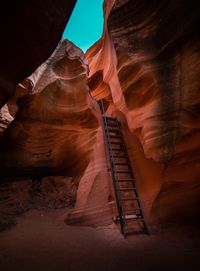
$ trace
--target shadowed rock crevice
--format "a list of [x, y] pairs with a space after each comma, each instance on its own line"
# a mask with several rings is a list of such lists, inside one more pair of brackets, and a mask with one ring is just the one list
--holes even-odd
[[16, 85], [28, 76], [52, 54], [61, 37], [76, 2], [76, 0], [63, 0], [57, 1], [53, 0], [45, 1], [32, 0], [30, 1], [5, 1], [0, 12], [1, 40], [0, 49], [1, 53], [0, 74], [0, 107], [4, 105], [14, 93]]
[[15, 226], [18, 216], [28, 211], [35, 209], [40, 210], [42, 216], [44, 212], [48, 210], [66, 208], [73, 208], [76, 201], [76, 195], [77, 187], [72, 178], [61, 176], [53, 177], [55, 176], [51, 176], [40, 179], [42, 180], [37, 179], [34, 181], [30, 179], [19, 179], [18, 181], [12, 180], [8, 181], [0, 186], [0, 191], [1, 195], [0, 200], [0, 231], [7, 230]]

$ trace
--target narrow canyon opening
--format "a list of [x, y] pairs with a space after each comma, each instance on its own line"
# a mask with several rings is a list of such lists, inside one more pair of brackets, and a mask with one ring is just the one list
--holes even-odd
[[69, 21], [67, 24], [63, 34], [63, 37], [71, 41], [85, 53], [96, 41], [100, 39], [102, 35], [104, 19], [103, 18], [103, 0], [96, 0], [92, 1], [88, 0], [78, 0], [73, 11]]

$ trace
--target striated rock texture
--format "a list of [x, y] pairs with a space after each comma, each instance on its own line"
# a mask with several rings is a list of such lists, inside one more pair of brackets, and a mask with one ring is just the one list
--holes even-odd
[[187, 222], [199, 219], [199, 200], [200, 184], [199, 180], [200, 172], [200, 109], [199, 81], [200, 43], [198, 30], [200, 14], [199, 4], [195, 1], [138, 1], [123, 0], [117, 1], [105, 1], [104, 6], [105, 21], [103, 37], [93, 46], [86, 53], [90, 68], [89, 81], [92, 96], [97, 100], [104, 99], [107, 105], [107, 113], [118, 117], [123, 123], [124, 131], [140, 192], [146, 212], [153, 222], [173, 221]]
[[[70, 224], [93, 225], [103, 225], [112, 223], [110, 210], [114, 203], [111, 194], [112, 189], [108, 173], [104, 147], [102, 130], [99, 126], [101, 117], [98, 105], [89, 93], [88, 80], [88, 65], [81, 50], [67, 40], [62, 40], [58, 45], [51, 57], [45, 62], [29, 77], [17, 86], [16, 93], [8, 104], [12, 113], [15, 118], [13, 122], [5, 132], [0, 141], [0, 178], [15, 179], [17, 175], [19, 178], [24, 177], [32, 178], [36, 184], [40, 180], [44, 183], [45, 176], [54, 175], [62, 175], [64, 179], [71, 178], [77, 189], [78, 187], [75, 209], [70, 213], [66, 219], [66, 223]], [[57, 197], [57, 187], [62, 179], [56, 178], [55, 193], [54, 197]], [[52, 201], [48, 193], [46, 201]], [[30, 185], [30, 181], [26, 185]]]
[[10, 123], [13, 119], [13, 118], [10, 113], [7, 105], [4, 105], [0, 110], [0, 137], [1, 135], [7, 128]]
[[65, 173], [69, 176], [78, 177], [88, 164], [90, 160], [90, 153], [95, 142], [96, 131], [99, 125], [98, 121], [95, 115], [95, 107], [88, 92], [87, 75], [87, 63], [85, 62], [83, 53], [71, 43], [65, 39], [58, 46], [55, 52], [49, 60], [44, 71], [42, 76], [37, 82], [33, 80], [33, 85], [32, 94], [21, 96], [17, 103], [19, 108], [14, 120], [7, 130], [3, 134], [0, 141], [0, 171], [1, 176], [43, 176], [55, 174], [61, 175]]
[[14, 93], [16, 85], [28, 76], [42, 63], [50, 56], [61, 38], [63, 32], [76, 2], [76, 0], [42, 0], [33, 0], [29, 1], [4, 1], [0, 11], [1, 40], [0, 47], [1, 56], [0, 69], [0, 109]]
[[[199, 219], [200, 165], [200, 126], [199, 66], [199, 33], [197, 28], [199, 21], [199, 9], [196, 1], [171, 1], [119, 0], [121, 1], [105, 0], [104, 7], [104, 35], [86, 54], [89, 66], [82, 52], [67, 40], [61, 41], [52, 55], [31, 75], [23, 65], [29, 77], [18, 84], [15, 95], [7, 103], [10, 114], [16, 118], [3, 133], [0, 139], [0, 178], [22, 176], [36, 180], [44, 176], [58, 175], [57, 184], [63, 179], [73, 183], [77, 189], [75, 209], [66, 217], [66, 224], [92, 225], [94, 226], [112, 224], [111, 213], [114, 209], [113, 193], [107, 166], [100, 119], [101, 115], [97, 104], [90, 94], [98, 101], [104, 99], [107, 114], [118, 117], [122, 124], [122, 127], [143, 205], [149, 223], [170, 222], [195, 222]], [[23, 77], [17, 77], [16, 83], [25, 78], [25, 72]], [[33, 57], [35, 51], [30, 50]]]
[[92, 150], [89, 163], [85, 171], [81, 177], [80, 180], [77, 191], [77, 195], [75, 209], [68, 215], [66, 219], [66, 223], [71, 225], [76, 224], [84, 226], [91, 226], [95, 227], [104, 225], [108, 225], [112, 223], [112, 212], [115, 213], [115, 204], [113, 196], [112, 186], [111, 181], [111, 177], [108, 171], [108, 165], [106, 159], [105, 153], [105, 149], [103, 137], [103, 132], [100, 126], [97, 131], [95, 143]]

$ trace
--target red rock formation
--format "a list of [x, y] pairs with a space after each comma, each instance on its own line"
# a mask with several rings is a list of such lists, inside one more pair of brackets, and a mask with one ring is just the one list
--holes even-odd
[[17, 87], [16, 94], [8, 104], [10, 112], [14, 115], [19, 105], [15, 119], [0, 139], [0, 168], [1, 176], [15, 176], [62, 175], [71, 177], [78, 186], [76, 207], [65, 221], [70, 224], [95, 225], [103, 225], [111, 223], [111, 210], [113, 206], [112, 190], [107, 168], [102, 132], [99, 126], [100, 114], [97, 104], [89, 94], [89, 86], [92, 95], [96, 100], [105, 99], [107, 114], [117, 116], [121, 122], [126, 141], [148, 222], [190, 221], [197, 217], [199, 202], [200, 147], [199, 138], [199, 82], [198, 78], [199, 48], [197, 25], [199, 12], [194, 1], [173, 2], [161, 1], [130, 0], [110, 1], [106, 0], [104, 4], [105, 23], [103, 36], [86, 54], [89, 65], [89, 81], [88, 76], [87, 63], [82, 53], [69, 42], [65, 41], [59, 44], [53, 55], [44, 63], [25, 81]]
[[91, 226], [95, 226], [108, 225], [112, 223], [112, 215], [111, 211], [114, 209], [115, 205], [112, 195], [112, 190], [111, 177], [108, 171], [108, 165], [106, 160], [105, 151], [102, 129], [100, 126], [97, 131], [95, 143], [92, 150], [89, 163], [85, 171], [81, 177], [78, 188], [75, 209], [67, 216], [66, 221], [67, 224], [74, 224]]
[[15, 119], [3, 135], [0, 142], [0, 169], [1, 175], [8, 176], [33, 176], [38, 175], [42, 176], [60, 173], [75, 177], [79, 177], [89, 163], [91, 151], [95, 142], [97, 126], [99, 126], [98, 121], [95, 115], [95, 105], [91, 102], [91, 98], [88, 93], [87, 76], [87, 63], [85, 62], [83, 53], [71, 43], [65, 39], [50, 59], [43, 74], [33, 88], [33, 94], [26, 95], [19, 99], [18, 103], [19, 109]]
[[24, 176], [34, 178], [39, 178], [43, 176], [56, 175], [64, 175], [63, 178], [71, 178], [78, 187], [76, 204], [74, 209], [66, 219], [67, 224], [98, 225], [103, 225], [112, 223], [110, 209], [113, 205], [112, 197], [110, 195], [112, 189], [106, 161], [102, 130], [99, 126], [100, 110], [96, 102], [89, 94], [89, 90], [87, 77], [88, 73], [88, 68], [87, 63], [82, 52], [68, 41], [65, 40], [60, 42], [52, 56], [44, 63], [30, 76], [24, 81], [18, 85], [15, 94], [9, 102], [8, 105], [15, 119], [3, 136], [0, 141], [0, 167], [1, 177], [20, 177]]
[[200, 101], [198, 92], [199, 88], [198, 74], [199, 70], [199, 33], [197, 29], [199, 18], [199, 11], [197, 1], [174, 1], [172, 5], [165, 1], [121, 1], [105, 1], [104, 6], [105, 21], [103, 37], [93, 46], [89, 49], [86, 55], [89, 62], [90, 74], [90, 84], [92, 96], [98, 100], [105, 99], [109, 104], [108, 113], [119, 117], [124, 124], [124, 129], [128, 128], [126, 133], [126, 140], [129, 147], [141, 196], [147, 213], [151, 212], [150, 218], [156, 221], [190, 221], [198, 211], [199, 201], [198, 195], [200, 188], [199, 180], [200, 170], [200, 144], [198, 139], [200, 135], [199, 124], [200, 117], [199, 110]]
[[10, 123], [13, 119], [13, 117], [11, 116], [8, 108], [7, 105], [4, 105], [0, 110], [0, 135], [4, 132]]
[[22, 82], [18, 84], [15, 90], [15, 94], [12, 97], [8, 102], [7, 105], [9, 109], [10, 114], [11, 114], [14, 118], [19, 108], [18, 104], [21, 98], [22, 98], [27, 95], [32, 93], [33, 84], [31, 80], [28, 78], [22, 81]]
[[0, 13], [1, 38], [0, 49], [1, 54], [0, 71], [0, 109], [14, 93], [15, 88], [17, 84], [28, 76], [43, 62], [50, 56], [61, 38], [63, 32], [76, 2], [76, 0], [61, 0], [57, 1], [53, 0], [33, 0], [29, 1], [4, 1], [1, 8]]

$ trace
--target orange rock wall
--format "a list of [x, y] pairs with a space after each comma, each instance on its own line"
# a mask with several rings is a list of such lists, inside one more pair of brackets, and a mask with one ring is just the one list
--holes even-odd
[[99, 107], [96, 101], [89, 95], [88, 76], [88, 65], [83, 53], [74, 45], [70, 41], [62, 40], [58, 45], [56, 49], [49, 59], [40, 66], [37, 69], [32, 75], [18, 85], [14, 96], [8, 103], [9, 109], [15, 119], [5, 132], [0, 140], [0, 174], [1, 180], [5, 178], [15, 180], [16, 177], [26, 177], [39, 180], [40, 178], [43, 184], [48, 176], [55, 175], [56, 182], [60, 182], [60, 178], [56, 178], [57, 175], [67, 179], [72, 180], [77, 188], [77, 195], [75, 207], [66, 219], [66, 223], [71, 224], [88, 225], [98, 226], [112, 223], [111, 209], [114, 208], [114, 202], [112, 196], [112, 188], [105, 153], [105, 149], [101, 124], [101, 115]]
[[104, 1], [104, 30], [103, 37], [93, 46], [88, 50], [86, 55], [89, 63], [91, 95], [98, 100], [103, 99], [109, 103], [107, 113], [118, 117], [122, 122], [140, 192], [145, 209], [150, 221], [158, 222], [189, 221], [197, 215], [199, 208], [199, 195], [200, 185], [199, 181], [200, 171], [200, 110], [199, 81], [198, 77], [199, 71], [199, 43], [197, 27], [199, 16], [195, 1], [187, 2], [174, 1], [172, 5], [165, 1], [154, 2], [146, 1]]
[[87, 64], [84, 60], [84, 56], [81, 51], [68, 41], [64, 40], [60, 44], [58, 49], [49, 62], [39, 81], [35, 85], [31, 94], [27, 94], [18, 100], [19, 109], [16, 114], [15, 119], [3, 135], [0, 142], [0, 168], [1, 176], [48, 176], [52, 174], [65, 173], [69, 176], [78, 177], [84, 170], [87, 166], [90, 160], [89, 156], [96, 138], [96, 131], [99, 126], [95, 105], [91, 102], [91, 97], [88, 93], [87, 74]]
[[200, 117], [199, 106], [199, 44], [197, 26], [199, 16], [194, 1], [175, 1], [171, 2], [167, 1], [128, 0], [110, 1], [104, 0], [104, 29], [103, 36], [86, 54], [87, 61], [81, 51], [68, 41], [61, 41], [51, 57], [45, 62], [30, 76], [17, 87], [15, 96], [8, 102], [8, 108], [15, 119], [3, 133], [0, 140], [0, 178], [7, 177], [26, 176], [30, 178], [55, 175], [61, 176], [72, 181], [78, 187], [75, 207], [65, 220], [68, 224], [91, 225], [95, 226], [111, 224], [114, 207], [111, 179], [108, 170], [101, 126], [101, 114], [96, 102], [104, 98], [107, 114], [118, 117], [122, 124], [122, 130], [124, 134], [142, 202], [149, 223], [170, 222], [192, 222], [198, 220], [199, 206], [200, 147], [199, 134]]
[[13, 119], [13, 117], [11, 116], [7, 105], [4, 105], [0, 110], [0, 137], [1, 135], [6, 129], [10, 123]]

